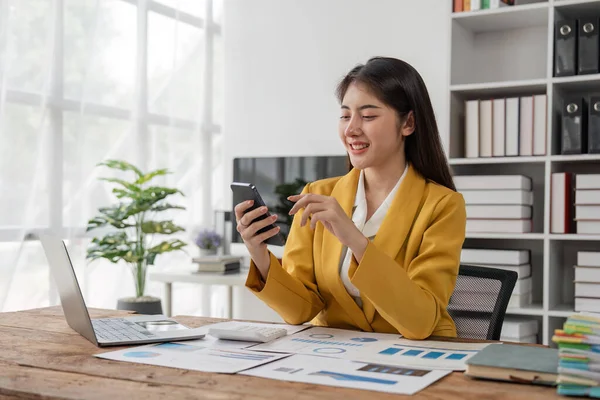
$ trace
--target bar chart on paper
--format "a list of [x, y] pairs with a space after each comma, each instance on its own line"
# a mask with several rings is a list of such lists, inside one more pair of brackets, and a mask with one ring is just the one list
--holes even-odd
[[341, 358], [323, 357], [315, 357], [311, 355], [297, 354], [240, 373], [244, 375], [254, 376], [287, 381], [317, 384], [410, 395], [414, 394], [450, 373], [450, 370], [440, 370], [391, 366], [378, 363], [364, 363]]
[[399, 366], [424, 367], [435, 369], [465, 370], [466, 366], [465, 362], [488, 344], [483, 343], [466, 343], [433, 341], [429, 340], [419, 341], [408, 340], [394, 334], [385, 334], [369, 332], [362, 332], [344, 331], [330, 328], [314, 327], [294, 335], [281, 338], [271, 342], [252, 347], [253, 351], [263, 351], [326, 356], [345, 359]]
[[[404, 343], [395, 343], [376, 349], [372, 348], [368, 355], [362, 352], [360, 359], [392, 364], [459, 370], [465, 370], [465, 361], [474, 355], [488, 344], [480, 344], [424, 341], [422, 346], [412, 344], [417, 342], [404, 341]], [[442, 347], [444, 343], [447, 347]]]

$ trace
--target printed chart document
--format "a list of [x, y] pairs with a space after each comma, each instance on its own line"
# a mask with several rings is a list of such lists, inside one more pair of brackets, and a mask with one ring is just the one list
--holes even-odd
[[276, 328], [285, 328], [289, 335], [292, 335], [296, 333], [311, 328], [307, 325], [296, 325], [278, 324], [242, 322], [232, 321], [227, 321], [227, 322], [205, 325], [198, 329], [199, 332], [207, 335], [204, 338], [195, 340], [189, 340], [175, 343], [178, 343], [192, 345], [201, 347], [217, 349], [244, 349], [256, 345], [257, 342], [234, 341], [230, 340], [221, 340], [209, 335], [208, 332], [211, 327], [220, 327], [234, 328], [241, 325], [248, 326], [246, 325]]
[[390, 334], [366, 332], [320, 327], [313, 327], [291, 336], [287, 336], [274, 341], [262, 344], [252, 347], [252, 350], [288, 353], [302, 353], [329, 356], [343, 353], [342, 349], [346, 350], [354, 348], [360, 348], [379, 341], [388, 342], [403, 338], [400, 334]]
[[433, 341], [429, 340], [419, 341], [404, 339], [399, 335], [352, 331], [318, 327], [314, 327], [294, 335], [281, 338], [271, 342], [253, 346], [251, 350], [323, 356], [359, 361], [380, 363], [392, 365], [454, 370], [461, 371], [466, 369], [465, 361], [489, 344], [485, 343], [466, 343]]
[[375, 343], [368, 348], [361, 349], [354, 358], [363, 361], [367, 361], [389, 363], [396, 365], [405, 365], [417, 367], [443, 369], [462, 371], [466, 370], [466, 365], [465, 361], [471, 358], [481, 350], [489, 345], [489, 343], [465, 343], [425, 340], [423, 341], [416, 341], [404, 339], [400, 339], [391, 344], [385, 343]]
[[294, 355], [241, 373], [240, 374], [272, 379], [369, 390], [411, 395], [425, 388], [451, 372], [450, 370], [434, 370], [423, 368], [399, 367], [381, 364], [360, 362], [319, 356], [299, 355]]
[[142, 346], [94, 355], [98, 358], [176, 368], [206, 372], [227, 373], [235, 373], [283, 358], [288, 355], [249, 351], [241, 349], [227, 349], [207, 348], [181, 343], [163, 343], [151, 345]]

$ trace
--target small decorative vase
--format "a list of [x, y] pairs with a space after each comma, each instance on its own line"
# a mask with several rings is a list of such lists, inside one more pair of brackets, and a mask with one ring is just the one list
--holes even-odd
[[199, 253], [200, 257], [211, 256], [213, 256], [217, 254], [217, 249], [215, 248], [209, 249], [199, 248]]

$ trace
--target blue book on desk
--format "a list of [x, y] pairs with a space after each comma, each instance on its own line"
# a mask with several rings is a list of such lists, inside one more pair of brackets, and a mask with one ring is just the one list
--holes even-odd
[[466, 361], [466, 368], [465, 375], [476, 378], [523, 383], [547, 385], [555, 385], [558, 375], [557, 369], [559, 362], [557, 349], [520, 345], [498, 344], [491, 344]]

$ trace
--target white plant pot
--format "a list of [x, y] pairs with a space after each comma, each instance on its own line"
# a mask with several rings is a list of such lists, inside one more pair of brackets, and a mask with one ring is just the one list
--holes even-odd
[[199, 248], [199, 253], [200, 257], [211, 256], [217, 255], [217, 249], [205, 249]]

